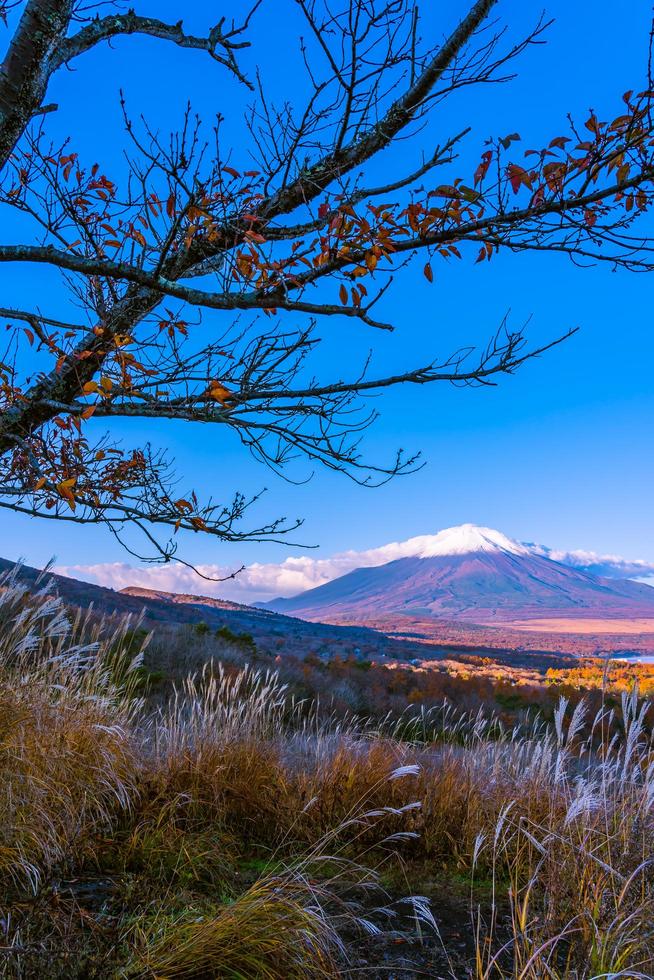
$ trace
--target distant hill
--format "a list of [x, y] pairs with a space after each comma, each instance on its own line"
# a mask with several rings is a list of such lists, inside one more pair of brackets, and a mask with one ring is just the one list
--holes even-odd
[[540, 619], [631, 619], [654, 620], [654, 587], [627, 580], [606, 579], [535, 554], [531, 549], [492, 529], [467, 525], [448, 529], [429, 539], [422, 554], [398, 559], [379, 566], [360, 568], [330, 582], [291, 598], [278, 599], [262, 605], [266, 609], [310, 619], [335, 620], [342, 618], [363, 623], [393, 614], [430, 617], [484, 624]]
[[[260, 652], [291, 654], [303, 657], [311, 653], [348, 657], [357, 652], [373, 657], [385, 653], [404, 657], [411, 656], [411, 646], [365, 627], [315, 623], [263, 609], [211, 597], [144, 589], [134, 586], [118, 591], [48, 572], [47, 577], [53, 581], [57, 591], [68, 605], [83, 608], [93, 607], [100, 615], [144, 616], [146, 628], [155, 628], [159, 624], [171, 626], [197, 625], [202, 622], [214, 630], [225, 626], [234, 633], [252, 635]], [[19, 578], [33, 588], [44, 573], [32, 567], [23, 565], [19, 571]], [[14, 569], [14, 563], [0, 558], [0, 573]]]
[[159, 590], [154, 590], [136, 586], [129, 586], [122, 589], [118, 594], [122, 596], [129, 596], [147, 600], [162, 601], [169, 603], [199, 606], [222, 610], [238, 610], [256, 614], [263, 612], [273, 615], [271, 611], [228, 600], [193, 594], [176, 593]]
[[[114, 590], [47, 571], [47, 577], [55, 582], [57, 591], [67, 603], [86, 608], [91, 605], [102, 615], [139, 615], [144, 612], [149, 620], [155, 622], [196, 623], [202, 620], [219, 619], [223, 623], [224, 617], [218, 613], [229, 611], [241, 611], [258, 620], [275, 616], [272, 612], [227, 601], [198, 596], [185, 596], [166, 592], [129, 587], [120, 591]], [[43, 572], [26, 565], [20, 567], [20, 579], [34, 586]], [[0, 558], [0, 573], [14, 569], [14, 563]]]

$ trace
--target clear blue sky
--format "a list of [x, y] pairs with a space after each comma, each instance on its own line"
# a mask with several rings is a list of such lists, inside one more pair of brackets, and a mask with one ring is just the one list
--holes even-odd
[[[385, 307], [398, 327], [395, 336], [370, 335], [364, 327], [330, 321], [321, 331], [330, 337], [322, 375], [356, 373], [361, 355], [375, 343], [374, 367], [380, 372], [422, 362], [492, 332], [509, 308], [516, 323], [532, 316], [530, 334], [536, 343], [576, 325], [582, 330], [574, 339], [494, 389], [457, 390], [446, 387], [389, 392], [375, 403], [383, 417], [366, 439], [370, 456], [387, 459], [397, 446], [422, 450], [428, 465], [419, 473], [375, 490], [361, 489], [343, 477], [318, 471], [312, 482], [296, 488], [256, 465], [228, 433], [168, 424], [151, 428], [139, 423], [120, 427], [130, 445], [148, 438], [168, 448], [195, 489], [228, 497], [234, 489], [271, 488], [256, 516], [301, 515], [307, 519], [297, 538], [320, 547], [320, 554], [364, 548], [468, 521], [496, 527], [512, 536], [564, 548], [585, 548], [654, 560], [652, 421], [654, 417], [652, 279], [599, 268], [580, 270], [559, 256], [505, 256], [481, 267], [468, 262], [437, 265], [435, 284], [427, 285], [418, 262]], [[508, 85], [465, 94], [453, 107], [441, 107], [420, 140], [406, 146], [407, 166], [413, 164], [422, 141], [427, 149], [467, 123], [473, 125], [469, 160], [477, 160], [484, 137], [519, 131], [525, 148], [564, 132], [567, 111], [581, 117], [592, 105], [601, 117], [618, 114], [621, 93], [644, 82], [651, 3], [633, 0], [619, 8], [605, 0], [551, 0], [543, 5], [555, 20], [544, 46], [530, 50], [515, 64], [520, 76]], [[123, 87], [132, 112], [170, 129], [189, 97], [203, 116], [241, 109], [242, 97], [221, 68], [197, 52], [185, 52], [154, 40], [127, 37], [88, 54], [54, 81], [48, 98], [62, 107], [48, 119], [54, 133], [74, 135], [74, 149], [110, 169], [120, 167], [121, 131], [117, 92]], [[0, 554], [39, 565], [55, 554], [61, 564], [124, 560], [125, 556], [106, 532], [22, 519], [2, 511], [0, 515]], [[275, 94], [296, 97], [300, 82], [289, 47], [294, 41], [292, 0], [266, 0], [254, 23], [247, 67], [257, 61]], [[5, 266], [0, 268], [2, 305], [26, 305], [26, 295], [54, 316], [70, 311], [53, 273]], [[280, 560], [285, 550], [280, 546], [228, 546], [200, 536], [188, 536], [181, 551], [187, 560], [222, 564]], [[215, 18], [214, 4], [165, 2], [135, 2], [138, 11], [177, 21], [183, 12], [185, 28], [201, 33]], [[519, 0], [501, 0], [497, 11], [516, 37], [533, 21], [536, 8]], [[443, 21], [430, 14], [429, 25], [441, 35], [466, 5], [456, 0]]]

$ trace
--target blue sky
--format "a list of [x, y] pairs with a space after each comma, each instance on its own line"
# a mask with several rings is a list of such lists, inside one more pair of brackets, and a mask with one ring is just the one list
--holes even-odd
[[[308, 485], [292, 486], [255, 464], [228, 434], [180, 425], [125, 425], [120, 431], [131, 445], [147, 439], [168, 447], [191, 486], [228, 497], [233, 489], [270, 489], [255, 516], [303, 516], [306, 524], [294, 539], [320, 547], [313, 557], [370, 548], [468, 521], [498, 528], [510, 536], [565, 549], [586, 549], [654, 561], [652, 424], [654, 397], [651, 374], [654, 350], [650, 279], [601, 267], [581, 270], [557, 255], [505, 255], [481, 267], [465, 262], [438, 265], [432, 287], [422, 277], [420, 261], [403, 279], [384, 310], [398, 327], [395, 336], [370, 335], [364, 327], [333, 321], [321, 330], [328, 339], [322, 376], [354, 373], [370, 344], [376, 346], [373, 364], [379, 373], [424, 362], [491, 333], [509, 309], [514, 324], [531, 318], [529, 333], [535, 344], [577, 325], [582, 329], [572, 340], [493, 389], [463, 390], [441, 387], [388, 392], [375, 403], [383, 416], [365, 440], [369, 457], [387, 459], [397, 446], [422, 450], [427, 465], [418, 473], [375, 490], [360, 488], [341, 476], [319, 471]], [[544, 6], [555, 22], [547, 33], [547, 44], [530, 50], [515, 64], [520, 76], [512, 83], [467, 93], [450, 106], [440, 107], [427, 130], [403, 150], [409, 167], [423, 144], [427, 149], [465, 124], [473, 127], [462, 169], [477, 159], [485, 137], [519, 131], [525, 148], [564, 132], [567, 112], [583, 118], [590, 106], [603, 118], [618, 113], [623, 90], [642, 87], [651, 3], [633, 0], [617, 16], [614, 3], [552, 0]], [[217, 111], [241, 113], [243, 98], [219, 66], [195, 52], [186, 52], [147, 38], [126, 38], [88, 54], [53, 82], [48, 98], [62, 106], [48, 121], [53, 133], [73, 135], [76, 150], [119, 169], [122, 138], [117, 91], [123, 86], [131, 110], [166, 128], [173, 126], [189, 96], [205, 118]], [[127, 561], [117, 544], [103, 531], [42, 523], [1, 512], [0, 554], [41, 565], [55, 554], [60, 565], [75, 566]], [[253, 25], [247, 67], [259, 63], [273, 93], [293, 97], [301, 83], [292, 51], [294, 12], [291, 0], [266, 0]], [[283, 545], [225, 545], [194, 534], [181, 541], [181, 552], [188, 561], [224, 566], [282, 561], [288, 554]], [[53, 273], [2, 266], [2, 305], [25, 305], [25, 294], [37, 295], [40, 308], [56, 316], [70, 310]], [[534, 19], [534, 5], [501, 0], [497, 12], [516, 38]], [[201, 32], [216, 18], [211, 4], [194, 4], [184, 19], [186, 29]], [[459, 0], [448, 5], [448, 22], [430, 14], [427, 27], [438, 38], [467, 5]], [[178, 21], [180, 5], [167, 2], [136, 4], [138, 11]], [[4, 226], [3, 240], [20, 240], [21, 229]], [[236, 146], [243, 131], [233, 122]]]

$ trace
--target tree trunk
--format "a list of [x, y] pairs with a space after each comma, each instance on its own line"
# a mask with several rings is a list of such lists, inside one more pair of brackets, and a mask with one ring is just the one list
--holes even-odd
[[32, 117], [42, 104], [51, 72], [51, 56], [67, 31], [73, 8], [73, 0], [29, 0], [0, 69], [0, 168], [4, 166], [19, 139]]

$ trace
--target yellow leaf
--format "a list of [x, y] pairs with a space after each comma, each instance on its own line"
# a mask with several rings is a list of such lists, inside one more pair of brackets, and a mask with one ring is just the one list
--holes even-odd
[[72, 511], [75, 511], [75, 499], [71, 490], [71, 487], [76, 483], [76, 478], [73, 477], [65, 480], [58, 484], [56, 489], [61, 497], [66, 500]]
[[212, 382], [210, 388], [209, 394], [214, 400], [218, 401], [222, 404], [227, 404], [230, 400], [233, 401], [234, 399], [233, 393], [229, 391], [226, 387], [219, 382]]

